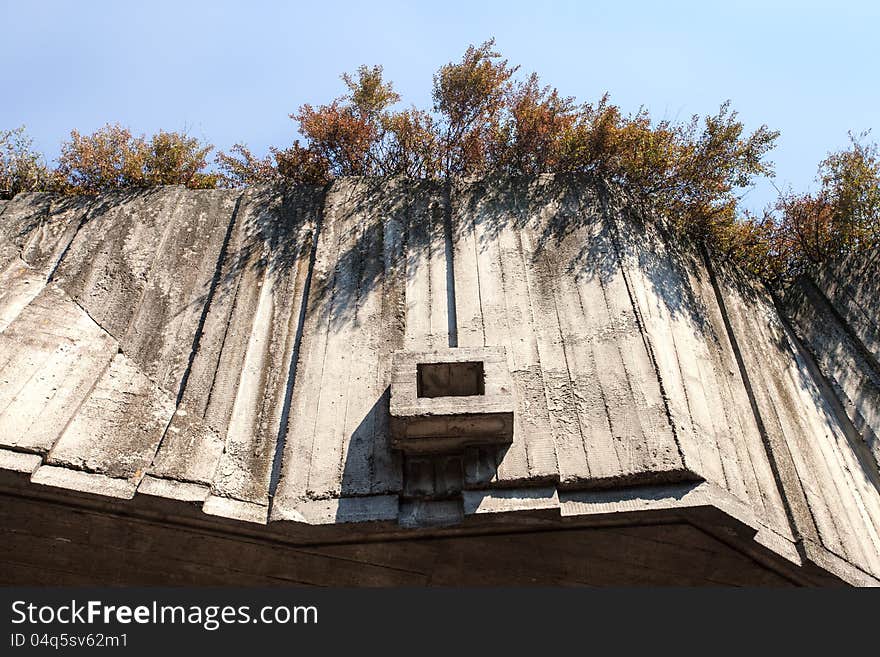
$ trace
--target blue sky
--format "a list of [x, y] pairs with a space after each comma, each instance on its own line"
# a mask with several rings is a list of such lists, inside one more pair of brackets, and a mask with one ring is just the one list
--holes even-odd
[[[430, 105], [431, 74], [445, 62], [458, 59], [466, 47], [495, 35], [498, 47], [509, 60], [579, 100], [597, 100], [605, 90], [628, 112], [644, 104], [656, 118], [682, 119], [714, 111], [727, 98], [751, 129], [764, 123], [783, 132], [771, 157], [776, 164], [778, 185], [806, 189], [812, 186], [816, 165], [828, 151], [847, 145], [847, 131], [880, 130], [880, 3], [874, 2], [694, 2], [462, 2], [223, 2], [88, 2], [0, 0], [0, 129], [26, 125], [37, 147], [53, 159], [70, 130], [91, 131], [108, 122], [119, 122], [145, 133], [183, 128], [223, 149], [243, 140], [261, 153], [270, 145], [287, 145], [295, 136], [295, 125], [287, 116], [304, 102], [326, 102], [343, 91], [339, 75], [362, 64], [382, 64], [406, 104]], [[756, 209], [773, 198], [772, 188], [763, 185], [749, 194], [745, 204]]]

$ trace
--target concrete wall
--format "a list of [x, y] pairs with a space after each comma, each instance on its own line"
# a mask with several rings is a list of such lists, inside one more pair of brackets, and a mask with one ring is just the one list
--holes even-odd
[[[771, 297], [633, 214], [623, 195], [604, 192], [587, 181], [544, 176], [533, 179], [496, 179], [444, 185], [403, 180], [343, 179], [325, 189], [305, 187], [196, 191], [175, 187], [105, 195], [92, 200], [21, 194], [0, 209], [0, 463], [23, 490], [56, 490], [117, 500], [133, 509], [160, 499], [223, 521], [257, 523], [313, 540], [316, 532], [365, 520], [375, 531], [488, 522], [493, 518], [548, 513], [562, 523], [600, 514], [712, 505], [748, 528], [758, 548], [798, 566], [812, 564], [853, 582], [880, 576], [880, 507], [876, 463], [864, 455], [876, 449], [876, 290], [826, 283], [823, 294], [841, 325], [839, 350], [816, 349], [820, 335], [801, 296], [791, 295], [792, 323], [781, 317]], [[405, 457], [390, 448], [388, 407], [391, 355], [395, 350], [505, 346], [514, 389], [515, 425], [512, 446], [477, 448], [438, 461]]]
[[875, 465], [880, 464], [880, 320], [880, 251], [866, 258], [847, 257], [818, 269], [810, 275], [801, 277], [785, 296], [785, 311], [791, 318], [795, 330], [812, 357], [821, 377], [840, 401], [850, 432], [861, 441]]

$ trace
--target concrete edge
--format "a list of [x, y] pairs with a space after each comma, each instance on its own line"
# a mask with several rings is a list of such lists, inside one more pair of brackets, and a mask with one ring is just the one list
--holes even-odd
[[0, 448], [0, 470], [18, 474], [24, 477], [30, 477], [42, 465], [43, 459], [39, 454], [21, 452]]
[[[545, 528], [589, 521], [590, 527], [661, 519], [686, 521], [713, 534], [755, 558], [765, 561], [773, 556], [798, 569], [796, 574], [809, 583], [824, 585], [837, 581], [858, 586], [880, 586], [880, 580], [808, 539], [793, 540], [764, 525], [745, 504], [711, 483], [696, 482], [615, 489], [560, 491], [553, 487], [483, 489], [464, 491], [461, 500], [400, 500], [397, 495], [382, 495], [303, 502], [294, 508], [274, 507], [269, 518], [269, 506], [211, 494], [205, 485], [146, 475], [139, 486], [130, 481], [53, 465], [42, 465], [42, 458], [37, 454], [0, 450], [0, 470], [20, 492], [34, 485], [73, 494], [71, 502], [106, 499], [106, 503], [122, 504], [131, 511], [150, 510], [156, 502], [169, 503], [168, 510], [188, 509], [191, 513], [179, 515], [181, 520], [207, 516], [253, 525], [282, 527], [292, 525], [332, 528], [347, 524], [408, 531], [447, 529], [471, 532], [480, 524], [538, 517], [547, 518]], [[148, 506], [133, 506], [136, 491]], [[372, 531], [359, 537], [378, 536]]]
[[225, 518], [264, 525], [268, 524], [268, 517], [269, 509], [268, 505], [263, 505], [251, 502], [209, 494], [202, 506], [204, 513]]
[[419, 529], [424, 528], [453, 527], [461, 525], [464, 518], [462, 504], [459, 500], [426, 500], [414, 499], [401, 502], [399, 515], [397, 519], [398, 525], [405, 528]]
[[329, 525], [354, 523], [396, 521], [400, 513], [400, 502], [397, 495], [375, 495], [373, 496], [334, 498], [323, 500], [307, 500], [296, 504], [292, 510], [285, 507], [273, 507], [270, 522], [298, 522], [314, 525]]
[[558, 516], [560, 509], [560, 499], [558, 491], [554, 485], [545, 487], [468, 490], [462, 491], [463, 505], [463, 512], [465, 516], [486, 514], [500, 514], [517, 513], [527, 511], [550, 511], [553, 515]]
[[862, 570], [809, 539], [803, 539], [802, 545], [808, 562], [821, 570], [826, 571], [838, 577], [845, 582], [860, 587], [880, 587], [880, 579]]
[[206, 485], [158, 477], [151, 475], [146, 475], [141, 482], [137, 489], [137, 494], [150, 496], [190, 503], [204, 504], [210, 494], [210, 487]]
[[36, 469], [30, 479], [31, 483], [39, 485], [70, 490], [106, 497], [129, 500], [133, 498], [137, 485], [130, 480], [115, 478], [100, 474], [81, 471], [59, 466], [43, 465]]
[[769, 551], [796, 566], [802, 566], [803, 562], [793, 536], [781, 534], [764, 524], [747, 505], [717, 486], [706, 481], [656, 486], [643, 486], [624, 490], [616, 489], [593, 491], [560, 491], [561, 515], [565, 518], [591, 517], [612, 522], [616, 516], [627, 516], [640, 513], [666, 512], [679, 513], [685, 519], [700, 527], [711, 527], [714, 534], [721, 533], [728, 539], [733, 539], [741, 547], [750, 543]]
[[626, 489], [566, 490], [559, 492], [560, 514], [562, 518], [626, 513], [642, 511], [672, 510], [684, 506], [705, 505], [705, 500], [702, 493], [703, 483], [694, 482], [690, 483], [653, 486], [640, 486]]

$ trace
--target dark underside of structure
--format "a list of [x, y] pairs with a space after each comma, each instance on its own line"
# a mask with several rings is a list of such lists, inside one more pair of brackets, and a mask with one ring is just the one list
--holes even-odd
[[238, 527], [172, 516], [151, 510], [112, 509], [96, 501], [26, 497], [6, 494], [2, 499], [2, 568], [0, 579], [4, 585], [85, 585], [436, 586], [546, 585], [581, 586], [768, 586], [839, 585], [844, 582], [819, 568], [800, 568], [753, 542], [754, 531], [709, 507], [596, 516], [588, 522], [565, 522], [546, 513], [495, 521], [490, 525], [428, 530], [370, 532], [356, 531], [325, 532], [306, 543], [307, 536], [292, 537], [279, 532], [243, 531]]

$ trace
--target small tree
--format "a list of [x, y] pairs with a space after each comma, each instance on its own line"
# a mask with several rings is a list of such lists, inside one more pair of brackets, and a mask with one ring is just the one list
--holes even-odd
[[292, 182], [317, 185], [325, 184], [332, 179], [331, 164], [321, 152], [314, 146], [305, 147], [296, 142], [290, 147], [283, 150], [273, 150], [272, 152], [276, 160], [278, 173], [284, 178]]
[[330, 174], [335, 176], [358, 175], [380, 175], [386, 173], [386, 159], [383, 155], [385, 128], [383, 118], [388, 107], [400, 100], [391, 83], [384, 82], [382, 67], [361, 66], [355, 75], [345, 74], [341, 76], [350, 93], [334, 100], [329, 104], [316, 107], [306, 103], [291, 117], [299, 123], [299, 129], [306, 141], [305, 151], [297, 150], [286, 158], [297, 162], [302, 161], [314, 164], [315, 156], [328, 163]]
[[387, 137], [382, 168], [386, 174], [396, 174], [416, 178], [435, 178], [440, 175], [443, 159], [436, 121], [429, 113], [415, 108], [389, 113], [382, 118], [383, 129]]
[[213, 188], [217, 186], [218, 175], [204, 172], [207, 162], [207, 156], [214, 147], [200, 142], [197, 138], [189, 136], [185, 133], [159, 131], [148, 143], [144, 142], [140, 146], [144, 151], [143, 179], [146, 186], [169, 185], [185, 185], [192, 188]]
[[868, 253], [880, 249], [880, 161], [877, 144], [865, 144], [850, 133], [850, 147], [830, 154], [819, 164], [818, 179], [821, 188], [815, 194], [782, 194], [775, 206], [776, 241], [785, 244], [773, 265], [779, 279], [788, 279], [830, 259], [846, 253]]
[[70, 141], [62, 144], [56, 176], [58, 186], [70, 193], [96, 194], [109, 189], [129, 187], [147, 187], [169, 184], [181, 184], [197, 188], [212, 188], [216, 186], [218, 176], [204, 172], [207, 155], [213, 147], [183, 133], [159, 131], [148, 143], [144, 136], [134, 136], [129, 129], [117, 124], [109, 124], [90, 135], [83, 135], [73, 129]]
[[504, 111], [505, 115], [489, 144], [490, 156], [494, 167], [514, 173], [534, 174], [566, 168], [562, 162], [567, 135], [572, 131], [578, 119], [578, 115], [573, 98], [561, 97], [556, 89], [552, 89], [548, 86], [540, 87], [538, 76], [533, 73], [526, 81], [515, 85], [509, 90]]
[[229, 153], [221, 152], [217, 154], [215, 161], [221, 171], [219, 182], [223, 187], [241, 187], [271, 182], [280, 177], [279, 173], [272, 159], [267, 156], [262, 158], [255, 156], [245, 144], [237, 143], [231, 148]]
[[477, 47], [470, 46], [459, 63], [450, 63], [443, 66], [434, 76], [433, 92], [434, 110], [441, 116], [442, 172], [445, 177], [477, 173], [485, 169], [487, 161], [487, 145], [498, 131], [505, 103], [512, 86], [511, 79], [518, 67], [509, 67], [507, 60], [500, 60], [501, 55], [494, 50], [494, 38]]
[[33, 141], [26, 135], [25, 127], [22, 126], [12, 130], [0, 131], [0, 198], [5, 199], [11, 198], [20, 192], [37, 191], [45, 188], [49, 183], [50, 175], [42, 156], [33, 150]]
[[141, 138], [135, 138], [129, 130], [118, 124], [108, 124], [90, 135], [83, 135], [76, 130], [71, 131], [70, 140], [62, 144], [56, 172], [59, 184], [69, 193], [96, 194], [108, 189], [130, 186], [143, 186], [144, 149]]
[[822, 194], [832, 209], [832, 243], [835, 251], [852, 246], [872, 248], [880, 246], [880, 162], [877, 143], [864, 144], [859, 140], [866, 138], [867, 132], [857, 137], [850, 133], [850, 148], [830, 154], [819, 166], [819, 175], [822, 185]]

